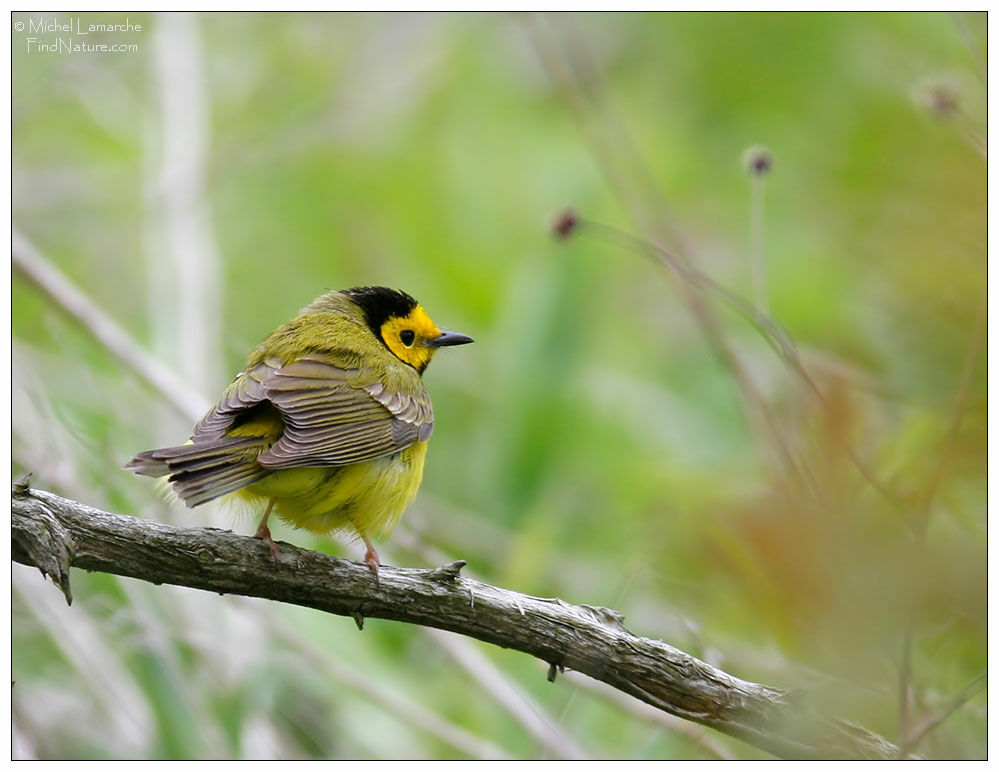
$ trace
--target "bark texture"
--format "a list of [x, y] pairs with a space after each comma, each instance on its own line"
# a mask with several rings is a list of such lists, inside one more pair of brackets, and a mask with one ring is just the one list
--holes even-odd
[[70, 603], [70, 567], [110, 573], [160, 584], [180, 585], [218, 593], [264, 598], [351, 617], [362, 627], [365, 618], [381, 618], [444, 629], [526, 653], [549, 663], [550, 681], [563, 669], [579, 671], [672, 714], [714, 728], [783, 758], [898, 758], [899, 749], [878, 735], [851, 723], [822, 715], [810, 708], [805, 694], [740, 680], [661, 641], [638, 636], [627, 630], [619, 613], [606, 608], [526, 595], [460, 576], [464, 560], [427, 570], [382, 566], [377, 584], [366, 566], [282, 543], [276, 562], [264, 542], [217, 529], [172, 527], [127, 515], [113, 514], [21, 484], [12, 491], [12, 559], [36, 567], [55, 581]]

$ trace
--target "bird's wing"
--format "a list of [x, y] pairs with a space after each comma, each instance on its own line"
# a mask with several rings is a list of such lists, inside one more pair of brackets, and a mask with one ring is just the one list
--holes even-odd
[[238, 374], [226, 389], [211, 410], [195, 425], [191, 440], [196, 444], [221, 439], [231, 427], [238, 416], [267, 400], [264, 383], [281, 365], [280, 360], [268, 359]]
[[415, 370], [404, 388], [388, 388], [378, 378], [366, 377], [360, 370], [339, 367], [323, 354], [311, 354], [282, 367], [277, 360], [267, 360], [244, 372], [231, 384], [214, 408], [195, 428], [194, 442], [223, 435], [241, 413], [264, 401], [271, 403], [281, 414], [285, 429], [279, 440], [257, 458], [259, 464], [272, 469], [314, 466], [336, 466], [364, 461], [397, 452], [417, 442], [429, 439], [433, 429], [433, 414], [428, 394]]

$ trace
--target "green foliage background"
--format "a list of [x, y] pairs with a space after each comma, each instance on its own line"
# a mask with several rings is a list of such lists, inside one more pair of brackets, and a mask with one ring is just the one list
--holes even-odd
[[[907, 732], [938, 716], [986, 670], [986, 375], [981, 343], [986, 284], [986, 164], [976, 144], [985, 127], [985, 14], [623, 14], [533, 19], [512, 15], [218, 14], [199, 14], [185, 39], [195, 48], [167, 52], [170, 67], [193, 66], [206, 96], [210, 133], [203, 171], [207, 196], [196, 202], [217, 245], [219, 285], [204, 301], [219, 313], [220, 335], [183, 335], [184, 294], [205, 284], [180, 276], [164, 226], [168, 209], [159, 172], [166, 133], [154, 55], [160, 17], [127, 14], [143, 31], [89, 37], [138, 43], [138, 52], [63, 55], [28, 50], [25, 33], [13, 33], [13, 217], [15, 226], [142, 345], [212, 399], [264, 335], [328, 288], [384, 283], [413, 293], [438, 323], [473, 335], [476, 344], [440, 355], [425, 376], [438, 416], [422, 492], [383, 554], [398, 564], [424, 566], [460, 556], [478, 578], [528, 593], [618, 608], [634, 632], [668, 641], [739, 676], [812, 692], [826, 709], [899, 741], [900, 681], [908, 685]], [[383, 689], [520, 759], [559, 755], [531, 735], [424, 630], [371, 619], [360, 634], [352, 621], [299, 609], [75, 572], [72, 608], [34, 570], [13, 566], [14, 757], [63, 758], [464, 758], [472, 751], [445, 742], [371, 696]], [[185, 525], [232, 525], [223, 509], [172, 507], [120, 466], [139, 450], [185, 440], [191, 424], [15, 271], [13, 278], [13, 474], [34, 471], [36, 485], [103, 507]], [[586, 230], [562, 243], [549, 233], [550, 217], [569, 203], [591, 219], [634, 229], [592, 152], [603, 142], [639, 150], [630, 178], [649, 177], [660, 191], [643, 199], [684, 243], [687, 258], [723, 285], [750, 297], [750, 181], [739, 161], [746, 147], [762, 142], [776, 159], [766, 183], [765, 242], [772, 313], [795, 340], [827, 400], [819, 405], [747, 321], [712, 302], [730, 343], [771, 408], [794, 458], [811, 476], [807, 497], [788, 497], [781, 469], [746, 419], [737, 388], [661, 267]], [[763, 757], [757, 750], [712, 732], [677, 733], [567, 679], [548, 684], [543, 662], [467, 641], [593, 758]], [[549, 54], [572, 50], [589, 62], [581, 89], [599, 96], [598, 115], [618, 132], [593, 145], [539, 57], [538, 38]], [[985, 755], [985, 691], [977, 691], [916, 749], [927, 757], [981, 758]], [[891, 503], [862, 478], [836, 437], [844, 437], [901, 503]], [[359, 559], [359, 547], [316, 540], [278, 525], [274, 537]], [[947, 117], [925, 102], [943, 88], [957, 91], [959, 111]], [[194, 348], [215, 366], [186, 373], [180, 351]], [[122, 23], [125, 14], [78, 14], [82, 23]], [[928, 502], [925, 544], [913, 534]], [[369, 685], [347, 684], [342, 669]]]

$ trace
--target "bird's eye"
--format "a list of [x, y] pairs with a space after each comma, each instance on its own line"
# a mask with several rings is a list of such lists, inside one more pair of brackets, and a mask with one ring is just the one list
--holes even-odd
[[403, 330], [400, 334], [400, 338], [403, 344], [407, 347], [411, 347], [415, 340], [415, 333], [411, 330]]

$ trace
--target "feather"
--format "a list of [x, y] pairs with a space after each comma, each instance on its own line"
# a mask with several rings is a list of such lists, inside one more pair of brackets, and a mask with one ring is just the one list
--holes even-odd
[[418, 374], [410, 368], [393, 370], [389, 385], [369, 370], [341, 367], [328, 356], [313, 351], [286, 365], [273, 356], [250, 366], [231, 382], [212, 409], [195, 425], [190, 444], [140, 453], [126, 468], [148, 476], [168, 476], [176, 492], [190, 507], [252, 484], [277, 470], [306, 467], [344, 466], [400, 452], [416, 442], [428, 440], [434, 426], [431, 402]]
[[256, 463], [256, 457], [267, 447], [261, 437], [246, 437], [228, 437], [203, 443], [195, 443], [149, 451], [138, 455], [125, 467], [140, 474], [155, 476], [168, 475], [176, 493], [190, 508], [251, 484], [269, 474]]

